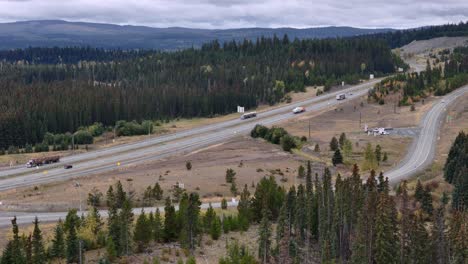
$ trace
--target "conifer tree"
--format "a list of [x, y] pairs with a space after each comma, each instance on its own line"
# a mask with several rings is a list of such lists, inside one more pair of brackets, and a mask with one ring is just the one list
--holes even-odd
[[329, 146], [330, 144], [330, 149], [331, 151], [335, 151], [339, 148], [339, 144], [337, 139], [335, 138], [337, 137], [333, 137], [331, 140]]
[[341, 149], [343, 149], [346, 141], [347, 139], [346, 135], [343, 131], [340, 135], [339, 140], [339, 145]]
[[143, 251], [148, 244], [151, 239], [151, 230], [150, 232], [151, 227], [145, 213], [143, 209], [142, 209], [141, 213], [138, 217], [136, 222], [135, 227], [133, 238], [137, 246], [137, 252], [143, 252]]
[[467, 261], [468, 257], [468, 244], [467, 240], [468, 234], [468, 214], [466, 211], [462, 211], [454, 210], [451, 218], [449, 222], [449, 228], [448, 235], [450, 247], [450, 257], [451, 263], [463, 264]]
[[215, 216], [215, 217], [211, 223], [210, 230], [209, 228], [210, 235], [213, 240], [218, 240], [218, 239], [221, 235], [221, 221], [219, 217]]
[[411, 259], [411, 253], [410, 255], [412, 245], [410, 236], [412, 227], [411, 214], [409, 207], [409, 199], [407, 189], [407, 182], [403, 181], [400, 185], [400, 198], [401, 202], [400, 209], [401, 214], [399, 228], [400, 226], [399, 239], [400, 250], [399, 254], [400, 258], [400, 263], [410, 263]]
[[66, 218], [65, 227], [67, 231], [66, 240], [66, 258], [68, 263], [75, 263], [79, 261], [80, 253], [80, 249], [82, 250], [79, 240], [77, 236], [77, 229], [79, 224], [78, 221], [79, 218], [76, 214], [76, 210], [72, 209], [68, 213]]
[[129, 255], [130, 251], [132, 247], [132, 228], [134, 219], [133, 217], [132, 206], [131, 202], [127, 197], [123, 202], [122, 208], [119, 214], [118, 221], [120, 224], [120, 255]]
[[332, 158], [332, 162], [335, 167], [338, 164], [342, 164], [343, 162], [343, 158], [339, 149], [336, 149]]
[[262, 264], [265, 264], [270, 262], [271, 252], [271, 224], [269, 218], [270, 218], [268, 210], [268, 207], [265, 205], [262, 211], [262, 219], [260, 223], [259, 232], [259, 238], [258, 242], [259, 246], [259, 258]]
[[156, 242], [162, 242], [164, 239], [164, 235], [163, 231], [164, 231], [162, 224], [162, 218], [160, 213], [159, 208], [156, 208], [156, 211], [154, 215], [153, 228], [152, 227], [153, 240]]
[[288, 220], [287, 216], [288, 212], [286, 199], [280, 210], [280, 213], [278, 219], [278, 223], [276, 231], [276, 240], [278, 255], [278, 263], [291, 263], [290, 252], [290, 233]]
[[52, 245], [50, 251], [50, 255], [54, 258], [64, 258], [65, 256], [65, 240], [64, 236], [63, 223], [61, 219], [60, 218], [54, 230], [54, 236], [52, 240]]
[[377, 209], [375, 228], [376, 233], [375, 236], [375, 263], [397, 263], [398, 249], [398, 238], [397, 219], [395, 206], [392, 199], [388, 194], [384, 192], [379, 194]]
[[423, 219], [420, 214], [412, 214], [410, 223], [411, 227], [409, 231], [409, 236], [410, 244], [409, 246], [410, 254], [408, 259], [403, 258], [403, 261], [409, 260], [409, 262], [403, 262], [404, 263], [408, 263], [421, 264], [430, 263], [431, 259], [430, 244], [429, 236], [425, 227]]
[[32, 263], [38, 264], [45, 263], [46, 263], [46, 257], [43, 239], [42, 237], [42, 233], [39, 227], [39, 222], [37, 216], [34, 221], [34, 226], [32, 238]]
[[295, 221], [295, 230], [296, 238], [297, 242], [302, 246], [306, 238], [307, 224], [307, 217], [305, 208], [306, 209], [307, 208], [306, 201], [306, 192], [304, 187], [301, 183], [298, 187], [296, 202], [295, 209], [295, 215], [294, 219]]
[[106, 255], [107, 259], [111, 262], [113, 262], [117, 256], [117, 250], [114, 242], [112, 236], [109, 236], [109, 237], [106, 242]]
[[166, 242], [170, 242], [175, 241], [178, 235], [178, 232], [175, 208], [172, 204], [170, 199], [168, 196], [166, 199], [165, 206], [164, 215], [165, 213], [164, 220], [164, 241]]
[[13, 239], [9, 241], [4, 250], [2, 255], [1, 262], [3, 264], [22, 264], [26, 263], [26, 257], [25, 253], [23, 249], [23, 246], [20, 240], [19, 233], [16, 216], [11, 220], [12, 225], [13, 237]]
[[380, 145], [377, 145], [375, 149], [375, 156], [378, 164], [379, 163], [382, 161], [382, 150]]
[[215, 220], [217, 216], [210, 202], [209, 205], [209, 206], [204, 216], [203, 221], [205, 232], [209, 232], [212, 226], [213, 221]]
[[432, 244], [432, 249], [431, 247], [433, 261], [437, 264], [443, 264], [448, 263], [448, 255], [447, 250], [448, 250], [446, 234], [445, 215], [445, 205], [443, 204], [437, 208], [434, 212], [433, 217], [433, 225], [431, 238]]

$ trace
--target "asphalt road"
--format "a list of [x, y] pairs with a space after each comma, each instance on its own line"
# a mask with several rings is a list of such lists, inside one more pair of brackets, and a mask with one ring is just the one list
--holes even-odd
[[[335, 106], [343, 102], [335, 99], [336, 94], [343, 93], [348, 94], [346, 100], [363, 96], [376, 83], [381, 79], [376, 79], [371, 81], [332, 93], [258, 113], [257, 117], [245, 120], [235, 119], [210, 125], [202, 126], [197, 128], [150, 139], [91, 152], [64, 157], [60, 163], [40, 167], [40, 169], [30, 168], [23, 166], [0, 171], [0, 191], [22, 187], [48, 183], [119, 169], [126, 166], [163, 158], [173, 155], [187, 152], [225, 141], [236, 136], [247, 134], [257, 124], [269, 125], [297, 117], [291, 112], [295, 106], [305, 106], [308, 111], [317, 111]], [[65, 170], [62, 164], [73, 164], [73, 169]]]
[[435, 150], [439, 136], [438, 135], [441, 124], [446, 114], [446, 107], [453, 102], [459, 97], [468, 91], [468, 85], [464, 86], [438, 100], [424, 116], [419, 126], [420, 132], [411, 145], [405, 157], [398, 166], [384, 173], [385, 176], [388, 177], [391, 183], [396, 183], [403, 179], [405, 179], [425, 169], [428, 165], [432, 163], [435, 154]]

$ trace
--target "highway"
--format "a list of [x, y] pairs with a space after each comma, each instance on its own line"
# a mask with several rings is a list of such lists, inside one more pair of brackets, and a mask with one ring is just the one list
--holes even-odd
[[435, 153], [438, 138], [439, 128], [440, 128], [446, 113], [446, 107], [462, 95], [468, 91], [468, 85], [467, 85], [458, 89], [438, 100], [424, 116], [419, 126], [421, 132], [417, 138], [412, 143], [404, 159], [395, 167], [383, 174], [388, 177], [390, 182], [394, 184], [415, 174], [425, 169], [428, 165], [432, 163]]
[[[256, 124], [271, 125], [297, 116], [291, 113], [293, 108], [297, 106], [305, 106], [308, 111], [318, 111], [335, 106], [344, 101], [336, 101], [335, 96], [341, 93], [346, 93], [349, 99], [360, 97], [367, 94], [367, 90], [382, 79], [374, 79], [374, 80], [345, 89], [303, 101], [290, 104], [259, 113], [256, 118], [244, 120], [235, 119], [162, 136], [124, 145], [115, 146], [110, 148], [64, 157], [60, 163], [40, 167], [40, 169], [30, 168], [19, 166], [9, 169], [0, 171], [0, 191], [66, 180], [72, 178], [90, 175], [118, 169], [121, 167], [164, 158], [174, 155], [188, 152], [225, 141], [236, 136], [248, 134]], [[62, 164], [73, 164], [73, 169], [65, 170]]]
[[[415, 138], [406, 156], [399, 165], [389, 171], [385, 172], [385, 176], [393, 183], [409, 177], [426, 168], [432, 161], [434, 156], [440, 125], [446, 113], [446, 107], [468, 91], [468, 85], [467, 85], [439, 99], [424, 116], [420, 124], [420, 132], [419, 137]], [[143, 156], [142, 160], [158, 159], [162, 155], [172, 155], [176, 152], [186, 149], [192, 149], [222, 141], [238, 134], [246, 134], [256, 123], [269, 124], [275, 123], [294, 117], [290, 112], [292, 105], [288, 105], [285, 113], [278, 110], [279, 114], [260, 119], [250, 123], [243, 124], [231, 129], [231, 133], [214, 132], [215, 136], [205, 135], [196, 136], [200, 142], [184, 142], [188, 139], [178, 141], [169, 145], [163, 145], [159, 147], [167, 149], [157, 155], [148, 157]], [[28, 224], [33, 222], [35, 215], [43, 222], [49, 222], [56, 221], [60, 218], [64, 219], [67, 212], [0, 212], [0, 227], [7, 227], [11, 225], [11, 218], [16, 215], [19, 224]], [[333, 99], [329, 99], [315, 104], [307, 111], [323, 109], [341, 103]], [[353, 90], [353, 97], [363, 96], [367, 90], [362, 90], [358, 89], [358, 91]], [[156, 211], [155, 207], [144, 208], [145, 212]], [[228, 206], [237, 206], [237, 201], [229, 201]], [[106, 217], [108, 211], [100, 210], [101, 216]], [[8, 178], [0, 181], [1, 188], [3, 188], [3, 183], [8, 180], [13, 180]], [[134, 213], [139, 214], [143, 208], [135, 208]], [[215, 208], [220, 208], [220, 203], [214, 203], [211, 205]], [[206, 208], [210, 205], [203, 203], [202, 209]], [[19, 186], [29, 185], [23, 183], [19, 182]], [[164, 211], [164, 207], [159, 207], [160, 212]], [[49, 178], [45, 178], [40, 181], [45, 181], [50, 180]], [[115, 170], [115, 166], [111, 168]]]

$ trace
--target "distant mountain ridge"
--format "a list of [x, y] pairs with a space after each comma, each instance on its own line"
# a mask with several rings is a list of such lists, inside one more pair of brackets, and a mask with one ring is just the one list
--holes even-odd
[[121, 25], [80, 22], [71, 22], [59, 20], [38, 20], [7, 23], [0, 23], [0, 49], [8, 49], [32, 47], [44, 47], [87, 46], [112, 49], [150, 49], [173, 50], [185, 48], [193, 46], [198, 47], [203, 43], [217, 39], [221, 42], [248, 39], [254, 40], [260, 36], [270, 37], [275, 34], [281, 38], [286, 33], [290, 39], [342, 37], [396, 31], [390, 28], [376, 29], [366, 29], [350, 27], [325, 27], [300, 29], [292, 28], [250, 28], [228, 29], [197, 29], [177, 27], [163, 28], [157, 28], [142, 26]]

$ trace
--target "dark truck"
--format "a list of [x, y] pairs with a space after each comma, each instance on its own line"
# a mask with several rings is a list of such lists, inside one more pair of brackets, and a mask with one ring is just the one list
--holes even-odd
[[48, 156], [50, 157], [45, 157], [37, 158], [29, 160], [26, 164], [26, 167], [30, 168], [32, 167], [41, 166], [45, 164], [55, 163], [60, 161], [60, 156]]

